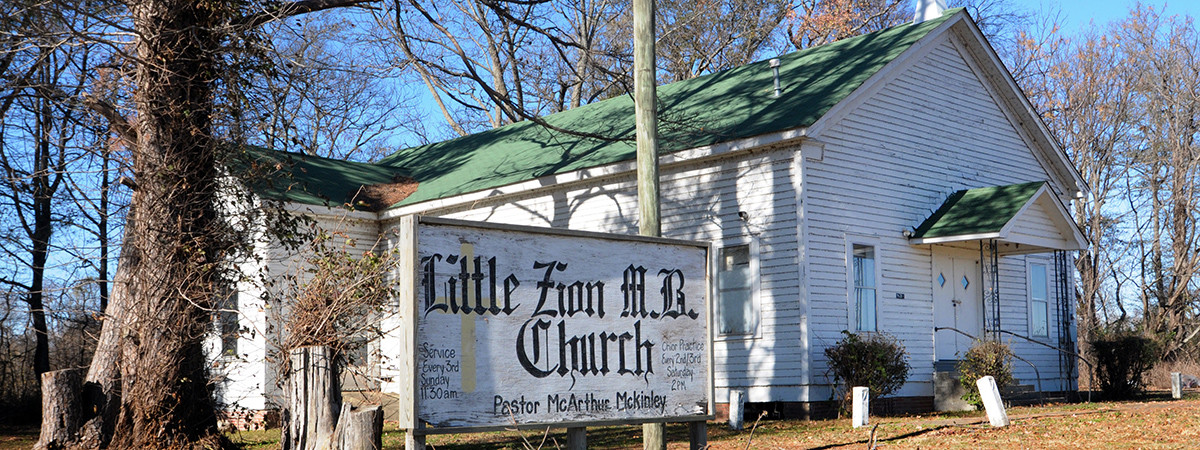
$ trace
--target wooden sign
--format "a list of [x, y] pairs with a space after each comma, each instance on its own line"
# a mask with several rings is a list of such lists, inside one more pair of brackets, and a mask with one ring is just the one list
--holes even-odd
[[496, 225], [440, 219], [407, 219], [409, 243], [416, 251], [401, 278], [402, 305], [412, 345], [409, 400], [402, 394], [402, 426], [415, 429], [423, 422], [438, 430], [505, 428], [517, 425], [546, 424], [580, 426], [604, 423], [632, 423], [656, 420], [700, 420], [712, 417], [712, 383], [707, 244], [675, 240]]

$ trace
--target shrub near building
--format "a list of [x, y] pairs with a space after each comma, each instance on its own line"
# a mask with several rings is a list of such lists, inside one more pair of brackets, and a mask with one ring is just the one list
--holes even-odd
[[1092, 348], [1097, 361], [1097, 371], [1101, 389], [1106, 399], [1110, 400], [1131, 398], [1142, 391], [1145, 387], [1144, 374], [1158, 362], [1160, 353], [1158, 343], [1147, 337], [1127, 332], [1118, 332], [1109, 334], [1102, 334], [1092, 341]]
[[869, 388], [870, 399], [874, 399], [894, 393], [902, 387], [907, 379], [910, 369], [905, 348], [895, 337], [881, 333], [867, 333], [857, 334], [843, 331], [844, 338], [823, 351], [829, 360], [830, 371], [834, 377], [834, 398], [839, 398], [839, 409], [844, 410], [849, 405], [851, 388], [857, 386], [864, 386]]
[[976, 381], [986, 376], [992, 376], [995, 380], [997, 386], [1001, 388], [1015, 383], [1011, 365], [1013, 353], [1010, 347], [1001, 341], [983, 339], [976, 341], [959, 362], [957, 366], [960, 376], [959, 380], [964, 390], [963, 400], [972, 405], [978, 410], [984, 407], [976, 385]]

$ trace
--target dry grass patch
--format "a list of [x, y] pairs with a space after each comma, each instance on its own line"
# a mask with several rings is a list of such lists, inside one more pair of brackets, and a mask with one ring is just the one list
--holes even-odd
[[1179, 372], [1183, 374], [1200, 377], [1200, 362], [1189, 359], [1188, 360], [1167, 362], [1160, 362], [1153, 367], [1146, 375], [1146, 381], [1149, 386], [1154, 389], [1169, 390], [1171, 386], [1170, 373], [1175, 372]]
[[[1174, 402], [1095, 403], [1012, 408], [1009, 412], [1014, 425], [1001, 429], [989, 427], [982, 412], [944, 415], [918, 415], [902, 417], [872, 418], [879, 448], [914, 449], [918, 448], [955, 449], [995, 448], [1001, 449], [1052, 448], [1187, 448], [1200, 441], [1200, 396], [1192, 394], [1189, 400]], [[709, 423], [709, 448], [716, 450], [769, 449], [804, 449], [867, 448], [872, 428], [853, 429], [848, 419], [818, 421], [771, 421], [761, 423], [750, 438], [750, 431], [732, 432], [723, 424]], [[431, 436], [429, 441], [433, 449], [522, 449], [519, 432], [455, 436]], [[589, 448], [618, 449], [641, 449], [641, 427], [608, 427], [588, 430]], [[687, 449], [685, 426], [669, 425], [670, 449]], [[552, 431], [543, 448], [556, 448], [554, 444], [565, 442], [565, 434]], [[523, 435], [537, 446], [542, 433], [528, 432]]]
[[[1073, 404], [1010, 408], [1009, 412], [1013, 425], [1000, 429], [989, 427], [983, 412], [872, 418], [878, 449], [938, 449], [1117, 448], [1194, 448], [1200, 440], [1200, 393], [1193, 391], [1182, 401], [1170, 401], [1159, 395], [1148, 401]], [[708, 425], [710, 450], [771, 449], [803, 449], [868, 448], [872, 427], [853, 429], [848, 419], [815, 421], [764, 421], [751, 433], [750, 429], [736, 433], [720, 422]], [[564, 430], [551, 430], [428, 436], [429, 448], [437, 450], [496, 449], [562, 449], [566, 441]], [[588, 444], [591, 449], [642, 449], [641, 426], [588, 428]], [[243, 433], [233, 439], [247, 449], [278, 448], [278, 430], [263, 432]], [[687, 449], [686, 425], [668, 424], [669, 450]], [[403, 449], [404, 434], [390, 427], [384, 435], [384, 449]]]

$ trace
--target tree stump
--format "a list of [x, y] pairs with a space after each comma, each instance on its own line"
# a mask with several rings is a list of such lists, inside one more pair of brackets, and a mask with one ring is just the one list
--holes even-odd
[[366, 406], [355, 410], [349, 403], [343, 403], [337, 425], [335, 436], [333, 440], [335, 448], [342, 450], [377, 450], [382, 449], [383, 411], [379, 405]]
[[287, 381], [287, 398], [288, 406], [284, 413], [284, 430], [281, 443], [284, 450], [320, 450], [332, 448], [335, 430], [342, 403], [338, 367], [332, 352], [328, 347], [310, 346], [292, 350], [289, 354], [289, 367]]
[[34, 445], [34, 449], [51, 449], [62, 448], [75, 439], [75, 434], [83, 423], [83, 411], [80, 395], [87, 368], [77, 368], [46, 372], [41, 375], [42, 401], [42, 423], [38, 442]]

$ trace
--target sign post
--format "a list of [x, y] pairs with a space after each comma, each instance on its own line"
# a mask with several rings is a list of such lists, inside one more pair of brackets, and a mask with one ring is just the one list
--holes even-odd
[[[400, 297], [399, 332], [383, 347], [406, 349], [393, 355], [390, 389], [401, 395], [400, 425], [416, 435], [546, 427], [580, 428], [595, 425], [629, 424], [671, 421], [704, 421], [712, 418], [712, 357], [709, 304], [708, 244], [677, 240], [496, 225], [440, 219], [408, 217], [402, 220], [400, 234], [407, 261], [398, 277]], [[573, 441], [587, 442], [576, 431]]]

